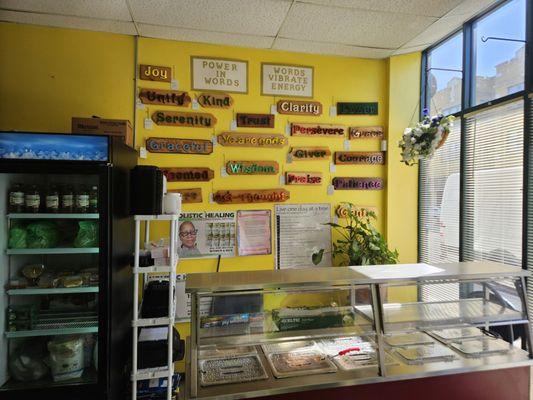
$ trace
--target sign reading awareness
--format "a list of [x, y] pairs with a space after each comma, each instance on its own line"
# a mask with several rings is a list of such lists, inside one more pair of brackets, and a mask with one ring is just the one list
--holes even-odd
[[313, 97], [313, 67], [306, 66], [288, 65], [266, 63], [262, 63], [262, 95], [271, 95], [275, 96], [282, 95], [297, 97]]
[[146, 148], [149, 152], [154, 153], [184, 154], [211, 154], [213, 150], [213, 146], [210, 140], [192, 139], [160, 138], [150, 137], [146, 141]]
[[192, 90], [201, 90], [220, 91], [240, 93], [248, 93], [248, 62], [241, 60], [195, 57], [191, 57]]
[[226, 132], [221, 134], [217, 135], [217, 139], [218, 143], [224, 146], [247, 147], [281, 148], [287, 145], [288, 141], [287, 138], [280, 134], [260, 134], [244, 133]]
[[312, 136], [335, 137], [342, 137], [345, 135], [346, 127], [342, 125], [324, 124], [293, 123], [291, 125], [291, 136]]
[[226, 172], [230, 175], [273, 175], [278, 173], [279, 167], [278, 163], [275, 161], [228, 161], [226, 165]]

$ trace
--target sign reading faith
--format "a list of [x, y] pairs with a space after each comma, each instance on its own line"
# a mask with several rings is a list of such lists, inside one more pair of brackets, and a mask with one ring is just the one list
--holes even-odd
[[220, 190], [214, 193], [213, 197], [214, 201], [220, 204], [233, 204], [252, 203], [283, 202], [287, 201], [290, 197], [290, 192], [284, 189], [264, 189], [262, 190]]
[[213, 127], [217, 121], [213, 115], [208, 113], [197, 113], [187, 112], [169, 111], [157, 110], [152, 115], [152, 119], [157, 125], [170, 126], [180, 126], [201, 128], [205, 127], [206, 128]]
[[146, 140], [146, 148], [149, 152], [154, 153], [184, 154], [211, 154], [213, 150], [213, 146], [211, 140], [189, 139], [165, 138], [159, 138], [151, 137]]
[[228, 174], [233, 175], [270, 175], [277, 174], [279, 170], [279, 164], [275, 161], [228, 161], [226, 165], [226, 170]]
[[214, 171], [208, 168], [163, 168], [162, 170], [164, 175], [166, 176], [168, 182], [200, 181], [211, 181], [214, 177]]
[[343, 165], [348, 164], [384, 164], [385, 160], [384, 153], [382, 152], [361, 152], [343, 151], [335, 152], [335, 164]]
[[171, 68], [162, 66], [146, 65], [141, 64], [139, 68], [139, 78], [142, 80], [158, 81], [165, 82], [171, 82]]
[[366, 102], [368, 103], [360, 102], [337, 102], [337, 115], [378, 115], [378, 102]]
[[240, 93], [248, 93], [248, 62], [241, 60], [195, 57], [191, 57], [191, 74], [192, 90], [201, 90], [218, 91]]
[[268, 95], [279, 96], [281, 95], [297, 97], [313, 97], [313, 67], [292, 65], [286, 65], [266, 63], [262, 63], [262, 95]]
[[370, 206], [351, 206], [347, 203], [340, 203], [336, 209], [336, 213], [337, 217], [342, 218], [348, 218], [350, 207], [352, 212], [356, 214], [359, 218], [363, 218], [367, 216], [367, 211], [371, 211], [377, 214], [377, 208]]
[[257, 134], [247, 133], [225, 132], [217, 135], [217, 139], [218, 143], [224, 146], [245, 147], [281, 148], [287, 145], [288, 141], [287, 138], [280, 134]]
[[143, 104], [167, 105], [170, 106], [180, 106], [185, 107], [189, 105], [191, 101], [191, 99], [187, 92], [170, 90], [155, 89], [151, 89], [141, 88], [139, 94], [139, 98]]
[[326, 160], [330, 158], [331, 153], [328, 147], [292, 147], [290, 153], [289, 153], [294, 161], [318, 160]]
[[233, 98], [229, 94], [225, 93], [202, 93], [198, 96], [197, 100], [200, 105], [205, 108], [214, 108], [225, 109], [230, 108], [233, 104]]
[[369, 127], [349, 127], [349, 139], [383, 139], [383, 126], [371, 126]]
[[321, 102], [311, 101], [281, 100], [277, 102], [277, 111], [279, 114], [298, 115], [303, 115], [318, 116], [322, 114], [322, 106]]
[[237, 126], [240, 127], [268, 128], [274, 128], [274, 114], [253, 114], [237, 113], [236, 118]]
[[288, 185], [318, 185], [322, 184], [322, 173], [318, 172], [286, 172], [286, 178], [285, 183]]
[[334, 137], [342, 137], [345, 135], [346, 127], [342, 125], [324, 124], [293, 123], [291, 126], [291, 136], [311, 136]]
[[383, 182], [381, 178], [370, 178], [348, 177], [334, 177], [332, 183], [335, 190], [379, 190], [383, 189]]
[[202, 201], [202, 195], [201, 188], [190, 188], [186, 189], [176, 189], [168, 190], [168, 192], [173, 193], [180, 193], [181, 195], [182, 203], [201, 203]]

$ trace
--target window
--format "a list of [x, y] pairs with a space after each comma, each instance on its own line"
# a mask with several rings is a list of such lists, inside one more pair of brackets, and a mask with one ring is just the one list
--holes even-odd
[[525, 56], [525, 7], [526, 0], [512, 0], [477, 21], [473, 25], [473, 64], [474, 74], [472, 94], [472, 105], [476, 105], [520, 91], [524, 88]]

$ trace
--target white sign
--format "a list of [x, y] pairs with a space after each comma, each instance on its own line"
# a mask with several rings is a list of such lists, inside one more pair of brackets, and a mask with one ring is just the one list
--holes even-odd
[[240, 93], [248, 93], [248, 62], [240, 60], [195, 57], [191, 57], [192, 90], [203, 90], [218, 91]]
[[262, 95], [271, 95], [276, 96], [280, 95], [296, 97], [313, 97], [313, 67], [277, 64], [262, 63]]

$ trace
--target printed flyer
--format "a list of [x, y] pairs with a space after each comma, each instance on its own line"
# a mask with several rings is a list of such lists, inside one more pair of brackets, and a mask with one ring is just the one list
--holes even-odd
[[271, 210], [264, 210], [248, 211], [242, 210], [237, 212], [237, 231], [238, 253], [241, 256], [256, 255], [264, 255], [271, 254], [272, 247], [271, 242]]

